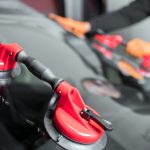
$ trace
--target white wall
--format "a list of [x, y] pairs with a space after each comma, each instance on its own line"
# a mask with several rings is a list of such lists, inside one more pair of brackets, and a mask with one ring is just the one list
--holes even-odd
[[72, 18], [78, 20], [82, 20], [83, 19], [82, 12], [83, 0], [65, 0], [65, 13], [67, 17]]

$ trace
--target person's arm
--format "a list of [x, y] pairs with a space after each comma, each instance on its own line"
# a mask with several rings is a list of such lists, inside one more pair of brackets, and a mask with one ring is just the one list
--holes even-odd
[[116, 29], [124, 27], [135, 23], [145, 18], [150, 15], [150, 0], [136, 0], [126, 7], [123, 8], [117, 11], [111, 13], [107, 13], [101, 16], [96, 17], [89, 21], [91, 25], [91, 31], [95, 31], [99, 28], [105, 31], [106, 32]]

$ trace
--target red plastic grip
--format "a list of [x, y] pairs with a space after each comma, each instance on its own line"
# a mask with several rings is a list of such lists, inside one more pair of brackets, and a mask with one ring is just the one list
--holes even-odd
[[141, 62], [142, 68], [143, 66], [146, 70], [150, 70], [150, 56], [144, 56], [142, 60], [142, 64]]
[[106, 45], [104, 46], [108, 46], [108, 47], [113, 49], [120, 45], [123, 41], [123, 39], [121, 35], [110, 35], [96, 34], [94, 38], [102, 44]]
[[17, 43], [10, 44], [6, 44], [0, 43], [0, 71], [8, 71], [14, 69], [16, 66], [16, 60], [15, 60], [17, 53], [18, 53], [24, 48], [20, 47]]

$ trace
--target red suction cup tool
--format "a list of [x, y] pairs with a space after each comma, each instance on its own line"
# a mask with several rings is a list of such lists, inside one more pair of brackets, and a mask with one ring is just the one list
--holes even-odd
[[103, 118], [94, 110], [85, 104], [82, 99], [77, 89], [71, 86], [71, 85], [64, 81], [63, 81], [56, 87], [55, 91], [59, 98], [58, 98], [56, 107], [52, 118], [50, 117], [45, 117], [45, 125], [46, 129], [51, 137], [57, 144], [61, 146], [65, 149], [74, 150], [78, 149], [85, 150], [101, 150], [106, 146], [107, 140], [106, 133], [105, 135], [105, 130], [112, 130], [112, 124], [108, 121]]
[[73, 87], [69, 84], [63, 80], [58, 78], [45, 66], [40, 62], [34, 58], [29, 56], [23, 51], [17, 55], [16, 60], [25, 64], [28, 69], [37, 77], [42, 80], [50, 84], [53, 90], [53, 96], [50, 101], [49, 106], [49, 110], [46, 114], [44, 118], [44, 124], [47, 132], [54, 141], [59, 145], [65, 149], [70, 150], [75, 150], [79, 149], [84, 150], [102, 150], [106, 146], [107, 138], [104, 130], [112, 130], [112, 124], [108, 121], [101, 117], [96, 111], [89, 107], [85, 105], [77, 89]]
[[96, 39], [94, 40], [96, 40], [102, 45], [109, 49], [114, 49], [118, 46], [123, 42], [123, 39], [121, 35], [110, 35], [100, 34], [96, 34], [94, 38]]
[[95, 50], [99, 52], [104, 56], [109, 59], [113, 59], [112, 53], [114, 49], [118, 47], [119, 45], [123, 44], [123, 39], [121, 35], [112, 35], [100, 34], [96, 34], [94, 37], [94, 38], [92, 46]]
[[57, 106], [55, 110], [54, 117], [54, 123], [58, 131], [63, 135], [69, 139], [76, 142], [84, 144], [91, 144], [96, 142], [103, 137], [104, 133], [104, 130], [112, 130], [112, 126], [111, 123], [100, 117], [100, 116], [96, 111], [89, 107], [85, 105], [77, 89], [73, 87], [69, 84], [66, 82], [62, 82], [56, 89], [56, 93], [58, 94], [60, 98], [59, 98]]

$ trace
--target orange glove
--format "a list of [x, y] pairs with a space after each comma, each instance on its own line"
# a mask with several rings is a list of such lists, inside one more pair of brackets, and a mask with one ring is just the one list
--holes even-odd
[[141, 58], [146, 55], [150, 55], [150, 43], [148, 42], [146, 42], [140, 39], [132, 39], [134, 40], [129, 41], [126, 46], [126, 49], [127, 53], [128, 53], [133, 56], [137, 58]]
[[49, 18], [55, 21], [60, 25], [66, 30], [70, 32], [79, 37], [84, 37], [85, 33], [88, 33], [86, 32], [90, 31], [90, 24], [88, 22], [84, 22], [76, 21], [72, 19], [59, 16], [55, 14], [50, 13], [48, 16]]
[[118, 61], [118, 64], [117, 64], [120, 70], [121, 71], [125, 74], [126, 74], [138, 80], [142, 79], [144, 77], [142, 75], [138, 73], [134, 67], [125, 61], [123, 60]]

